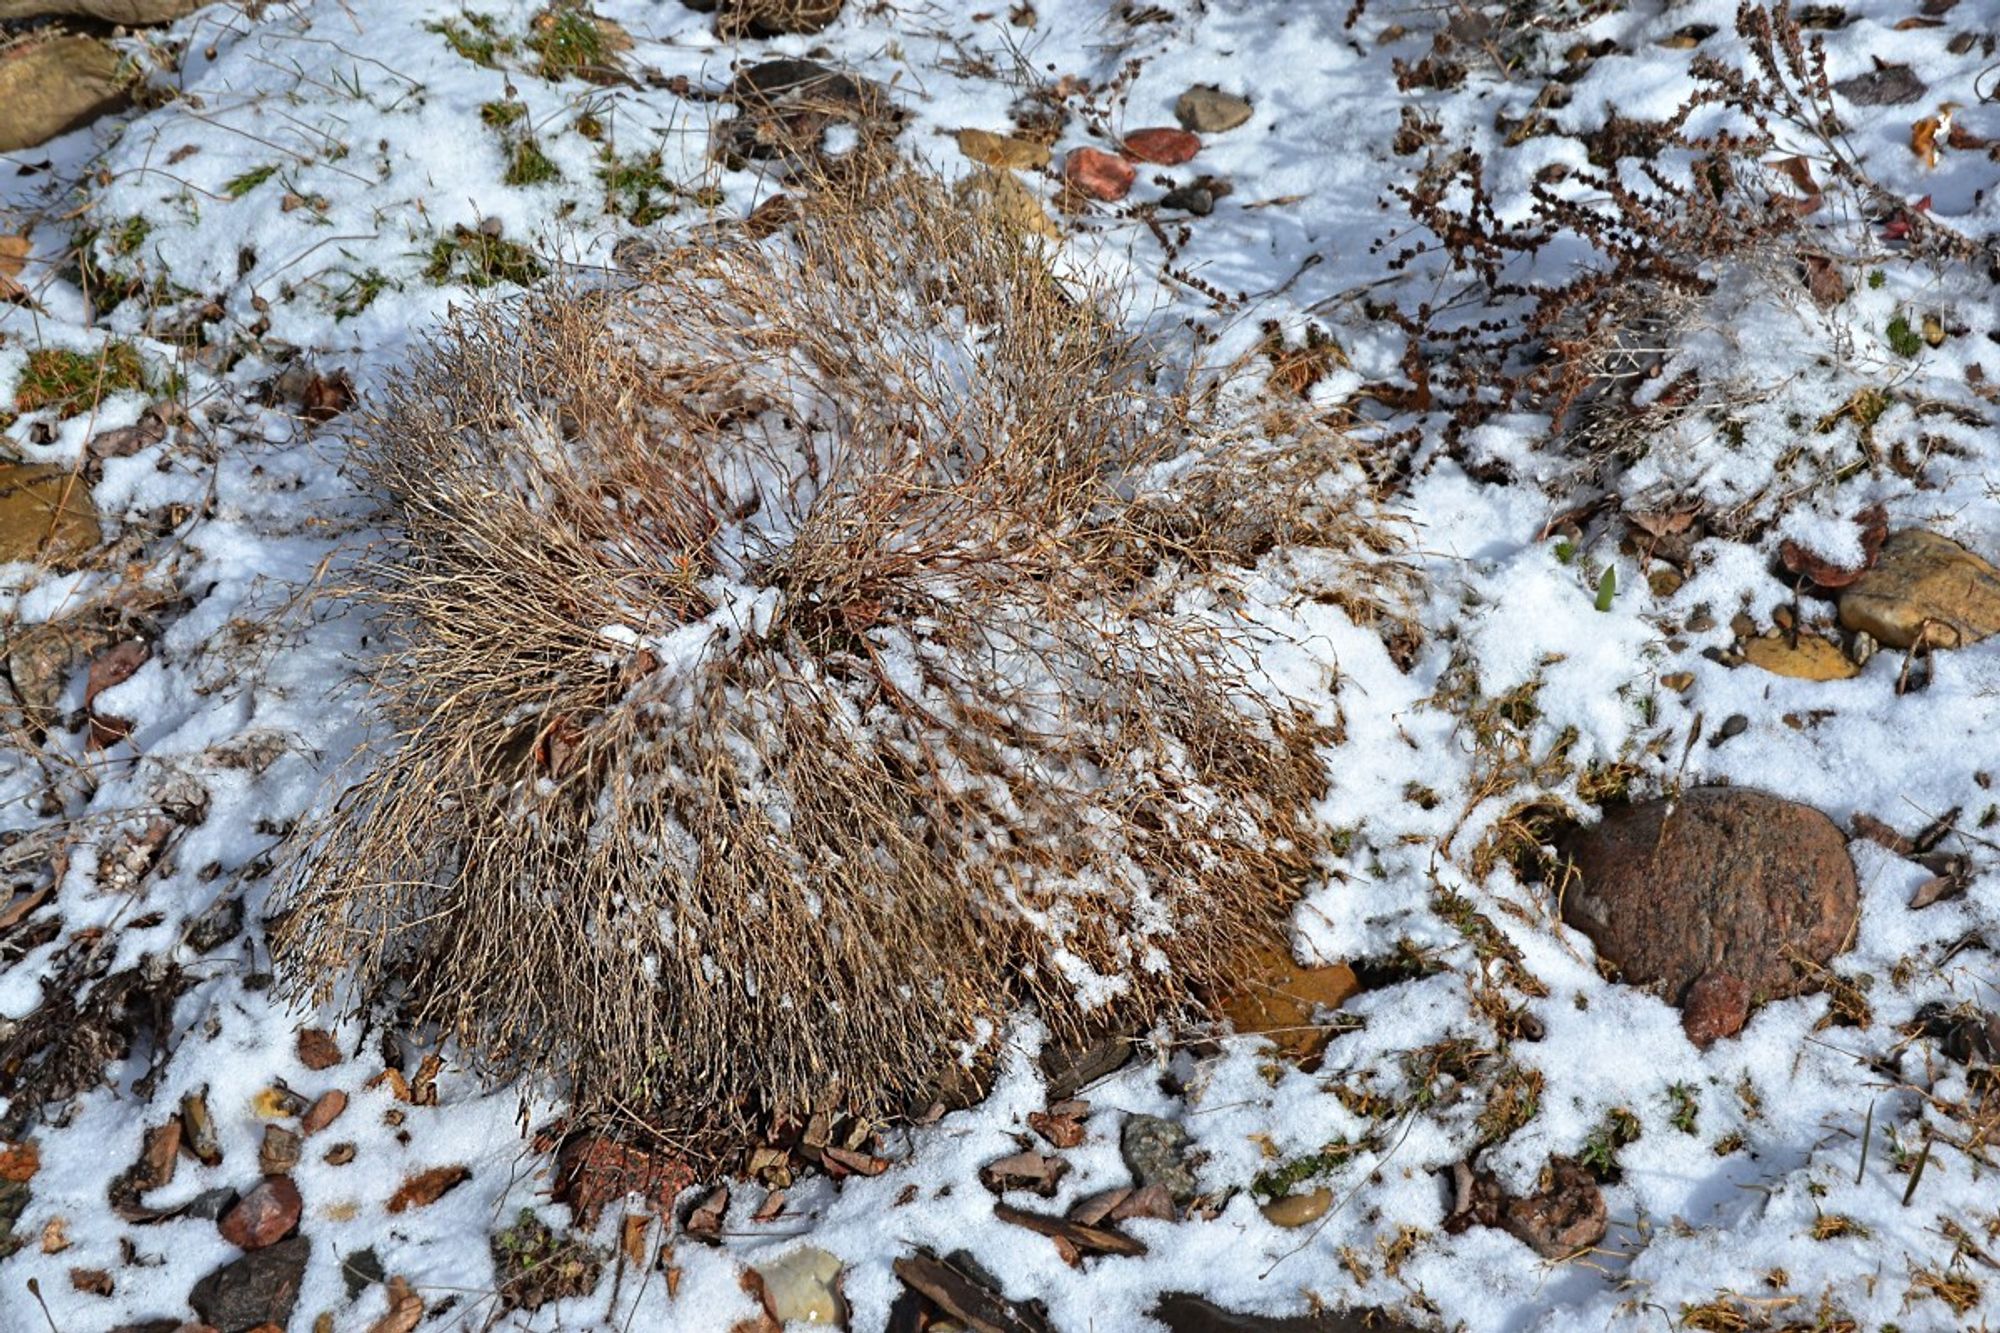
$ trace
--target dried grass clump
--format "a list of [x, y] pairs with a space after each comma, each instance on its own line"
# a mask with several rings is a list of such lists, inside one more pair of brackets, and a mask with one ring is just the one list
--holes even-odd
[[[386, 743], [368, 771], [300, 841], [273, 944], [302, 993], [390, 998], [511, 1070], [565, 1075], [585, 1111], [620, 1107], [673, 1134], [735, 1133], [773, 1115], [894, 1113], [993, 1050], [1008, 1012], [1032, 1003], [1060, 1037], [1105, 1014], [1146, 1022], [1197, 996], [1273, 923], [1322, 853], [1320, 730], [1299, 706], [1256, 688], [1222, 626], [1181, 599], [1183, 563], [1155, 531], [1162, 489], [1240, 467], [1183, 396], [1148, 388], [1155, 369], [1094, 301], [1065, 290], [1018, 235], [913, 173], [889, 171], [810, 202], [788, 236], [697, 239], [629, 277], [561, 280], [511, 302], [473, 307], [447, 326], [358, 430], [357, 465], [387, 501], [398, 546], [364, 580], [389, 644], [372, 670]], [[1328, 502], [1321, 537], [1358, 540], [1366, 524]]]

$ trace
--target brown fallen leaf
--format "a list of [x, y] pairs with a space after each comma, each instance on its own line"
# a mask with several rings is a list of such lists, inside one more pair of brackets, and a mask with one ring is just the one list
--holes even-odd
[[394, 1098], [399, 1101], [407, 1103], [412, 1099], [410, 1084], [401, 1071], [393, 1068], [386, 1068], [363, 1084], [365, 1090], [385, 1085], [389, 1087]]
[[115, 1286], [111, 1276], [106, 1270], [72, 1267], [68, 1273], [71, 1286], [76, 1292], [108, 1298], [114, 1294]]
[[1955, 150], [1975, 150], [1990, 147], [1994, 141], [1988, 137], [1977, 135], [1960, 123], [1953, 122], [1946, 137], [1946, 146]]
[[92, 436], [86, 446], [91, 457], [98, 459], [127, 457], [164, 439], [168, 430], [167, 413], [149, 409], [136, 424], [98, 432]]
[[343, 1056], [337, 1041], [331, 1032], [317, 1028], [304, 1028], [299, 1030], [296, 1040], [296, 1049], [299, 1060], [309, 1071], [320, 1072], [342, 1062]]
[[305, 1136], [311, 1136], [327, 1128], [345, 1111], [349, 1100], [347, 1094], [339, 1089], [329, 1089], [313, 1102], [302, 1119], [301, 1130]]
[[1960, 896], [1968, 886], [1968, 877], [1962, 874], [1949, 873], [1932, 876], [1919, 885], [1913, 893], [1908, 905], [1911, 910], [1920, 910]]
[[1862, 557], [1859, 565], [1850, 567], [1832, 563], [1790, 539], [1781, 542], [1780, 560], [1790, 572], [1803, 576], [1822, 588], [1833, 589], [1845, 587], [1855, 582], [1875, 564], [1888, 534], [1888, 522], [1885, 508], [1877, 503], [1854, 515], [1854, 521], [1858, 526]]
[[644, 1268], [647, 1251], [648, 1235], [652, 1220], [649, 1214], [627, 1214], [622, 1217], [620, 1228], [620, 1249], [626, 1261], [639, 1270]]
[[719, 1239], [728, 1207], [730, 1195], [726, 1186], [718, 1186], [689, 1214], [683, 1226], [684, 1233], [704, 1239]]
[[410, 1084], [410, 1101], [417, 1106], [436, 1106], [439, 1098], [436, 1080], [444, 1065], [443, 1056], [433, 1053], [426, 1056], [420, 1064], [417, 1074]]
[[10, 930], [52, 898], [54, 894], [54, 885], [45, 885], [22, 896], [0, 911], [0, 934]]
[[1912, 854], [1916, 849], [1914, 842], [1883, 821], [1865, 813], [1857, 813], [1851, 818], [1850, 825], [1855, 835], [1877, 844], [1898, 855], [1906, 856]]
[[698, 1173], [686, 1162], [666, 1152], [653, 1152], [590, 1131], [566, 1138], [556, 1151], [552, 1197], [570, 1208], [581, 1226], [591, 1228], [605, 1207], [637, 1194], [662, 1216], [669, 1216], [681, 1192], [696, 1182]]
[[304, 388], [301, 404], [303, 416], [316, 423], [325, 423], [344, 413], [353, 405], [356, 396], [350, 375], [345, 369], [337, 369], [329, 374], [314, 373]]
[[1838, 265], [1827, 255], [1816, 253], [1808, 253], [1803, 256], [1807, 288], [1816, 305], [1826, 309], [1836, 306], [1846, 299], [1849, 291], [1845, 277]]
[[1235, 992], [1223, 1001], [1221, 1011], [1239, 1035], [1260, 1035], [1271, 1041], [1282, 1055], [1301, 1063], [1316, 1058], [1333, 1036], [1333, 1027], [1319, 1016], [1335, 1009], [1360, 988], [1356, 974], [1347, 965], [1307, 966], [1294, 961], [1288, 944], [1279, 943], [1258, 948], [1234, 975]]
[[1941, 104], [1936, 114], [1916, 121], [1911, 128], [1911, 150], [1929, 168], [1935, 168], [1940, 160], [1942, 146], [1949, 145], [1954, 116], [1959, 104], [1948, 102]]
[[1163, 1184], [1152, 1183], [1131, 1191], [1111, 1208], [1107, 1218], [1112, 1221], [1123, 1221], [1140, 1218], [1174, 1222], [1176, 1213], [1172, 1194]]
[[392, 1276], [386, 1286], [390, 1310], [370, 1327], [370, 1333], [410, 1333], [423, 1318], [426, 1309], [421, 1299], [411, 1288], [407, 1280], [400, 1276]]
[[183, 1138], [182, 1118], [170, 1117], [165, 1124], [145, 1131], [139, 1158], [111, 1183], [109, 1195], [113, 1210], [122, 1220], [140, 1225], [156, 1222], [171, 1214], [147, 1206], [141, 1202], [142, 1194], [169, 1184], [174, 1177]]
[[96, 699], [100, 694], [129, 680], [150, 658], [150, 647], [141, 640], [126, 640], [91, 662], [86, 686], [85, 707], [90, 719], [90, 744], [92, 748], [106, 748], [129, 735], [134, 722], [97, 710]]
[[18, 302], [30, 299], [26, 288], [15, 280], [23, 270], [32, 245], [27, 235], [0, 234], [0, 302]]
[[26, 1183], [40, 1170], [39, 1146], [33, 1139], [20, 1142], [0, 1145], [0, 1181], [15, 1183]]
[[472, 1171], [464, 1165], [455, 1164], [425, 1170], [406, 1179], [388, 1201], [387, 1212], [399, 1214], [415, 1207], [426, 1207], [471, 1178]]
[[1053, 1196], [1060, 1180], [1070, 1168], [1070, 1164], [1062, 1158], [1027, 1150], [991, 1162], [980, 1170], [980, 1179], [992, 1192], [1001, 1193], [1015, 1189], [1028, 1189], [1045, 1198]]
[[1802, 216], [1818, 209], [1822, 201], [1822, 188], [1812, 175], [1811, 163], [1806, 159], [1797, 155], [1775, 160], [1771, 165], [1799, 188], [1802, 197], [1783, 201]]
[[1089, 1109], [1088, 1101], [1069, 1100], [1057, 1103], [1044, 1112], [1030, 1112], [1026, 1118], [1030, 1128], [1053, 1146], [1060, 1149], [1074, 1148], [1083, 1142], [1085, 1135], [1083, 1120]]

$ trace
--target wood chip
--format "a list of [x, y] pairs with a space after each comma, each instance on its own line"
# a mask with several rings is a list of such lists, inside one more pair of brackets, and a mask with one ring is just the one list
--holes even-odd
[[17, 899], [0, 913], [0, 934], [11, 929], [53, 897], [54, 885], [47, 885]]
[[1054, 1333], [1051, 1324], [1035, 1310], [1010, 1301], [951, 1264], [926, 1254], [896, 1259], [892, 1265], [897, 1277], [975, 1333]]
[[1082, 1252], [1136, 1257], [1148, 1254], [1148, 1249], [1142, 1242], [1106, 1227], [1088, 1225], [1065, 1218], [1031, 1212], [998, 1202], [993, 1210], [997, 1219], [1067, 1242]]
[[822, 1150], [822, 1159], [836, 1179], [846, 1173], [870, 1177], [880, 1175], [891, 1164], [885, 1158], [841, 1148], [829, 1147]]
[[1107, 1219], [1113, 1210], [1134, 1192], [1133, 1187], [1117, 1187], [1089, 1195], [1075, 1203], [1068, 1212], [1069, 1219], [1085, 1225], [1095, 1225]]

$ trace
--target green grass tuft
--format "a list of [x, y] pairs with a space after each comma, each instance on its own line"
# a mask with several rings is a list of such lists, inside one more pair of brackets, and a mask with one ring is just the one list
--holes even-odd
[[1599, 1178], [1612, 1178], [1618, 1173], [1617, 1156], [1621, 1148], [1642, 1138], [1643, 1127], [1638, 1117], [1625, 1107], [1615, 1107], [1607, 1111], [1604, 1119], [1586, 1140], [1578, 1154], [1578, 1161]]
[[112, 341], [98, 355], [51, 348], [31, 350], [16, 386], [14, 406], [21, 413], [52, 409], [60, 419], [93, 409], [105, 397], [118, 392], [142, 390], [145, 386], [144, 367], [137, 349], [127, 342]]
[[279, 167], [275, 164], [268, 164], [247, 171], [233, 178], [224, 185], [224, 192], [234, 199], [240, 199], [265, 182], [277, 173]]
[[539, 73], [554, 82], [567, 77], [584, 77], [609, 65], [610, 48], [604, 32], [589, 13], [568, 5], [558, 5], [547, 10], [534, 21], [535, 32], [527, 41], [528, 48], [539, 58]]
[[514, 53], [519, 48], [516, 40], [501, 33], [496, 20], [488, 15], [465, 13], [460, 19], [436, 21], [424, 25], [425, 30], [440, 35], [457, 55], [473, 63], [489, 68], [498, 68], [501, 57]]
[[436, 285], [454, 281], [478, 290], [506, 282], [526, 286], [543, 277], [547, 269], [526, 248], [514, 242], [460, 226], [451, 235], [440, 237], [432, 244], [424, 277]]
[[606, 192], [605, 212], [624, 218], [635, 226], [647, 226], [678, 211], [678, 199], [682, 192], [679, 186], [665, 175], [661, 154], [657, 151], [641, 156], [620, 159], [606, 152], [606, 164], [596, 173]]
[[562, 180], [562, 172], [546, 155], [535, 138], [530, 135], [523, 135], [514, 142], [509, 151], [509, 164], [503, 180], [508, 186], [525, 187]]
[[361, 272], [343, 271], [339, 274], [347, 280], [346, 285], [338, 289], [328, 291], [328, 308], [337, 322], [351, 318], [365, 311], [384, 291], [398, 286], [379, 270], [372, 267]]
[[1698, 1095], [1693, 1085], [1685, 1082], [1678, 1082], [1668, 1087], [1668, 1097], [1671, 1104], [1670, 1123], [1684, 1134], [1693, 1135], [1697, 1133], [1699, 1106]]

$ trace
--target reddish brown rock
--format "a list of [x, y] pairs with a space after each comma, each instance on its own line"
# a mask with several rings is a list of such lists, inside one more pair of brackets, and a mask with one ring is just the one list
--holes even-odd
[[300, 1135], [277, 1125], [268, 1125], [265, 1129], [259, 1152], [259, 1167], [267, 1175], [289, 1175], [299, 1162], [302, 1154], [302, 1144]]
[[1078, 191], [1102, 202], [1115, 202], [1126, 197], [1136, 178], [1136, 168], [1123, 158], [1090, 147], [1079, 147], [1069, 152], [1064, 165], [1064, 177]]
[[1738, 1033], [1747, 1021], [1752, 999], [1749, 983], [1734, 975], [1709, 973], [1702, 976], [1691, 985], [1681, 1002], [1684, 1032], [1694, 1044], [1704, 1048], [1720, 1038]]
[[218, 1229], [226, 1240], [244, 1250], [259, 1250], [274, 1244], [288, 1236], [298, 1224], [302, 1208], [301, 1194], [288, 1176], [268, 1176], [226, 1212], [218, 1222]]
[[1564, 920], [1588, 936], [1628, 983], [1653, 990], [1683, 1008], [1685, 1031], [1700, 1046], [1737, 1032], [1755, 1005], [1814, 989], [1814, 978], [1794, 966], [1794, 958], [1821, 964], [1847, 945], [1858, 914], [1858, 886], [1844, 836], [1828, 818], [1814, 809], [1754, 790], [1710, 786], [1685, 792], [1676, 805], [1662, 799], [1616, 811], [1571, 839], [1568, 850], [1581, 876], [1563, 895]]
[[696, 1181], [696, 1173], [687, 1163], [666, 1154], [651, 1153], [597, 1134], [584, 1133], [568, 1139], [557, 1152], [555, 1199], [570, 1206], [581, 1227], [591, 1228], [604, 1207], [636, 1193], [662, 1215], [670, 1215], [677, 1196]]
[[308, 1109], [301, 1122], [303, 1135], [310, 1136], [321, 1131], [330, 1125], [345, 1111], [349, 1100], [346, 1093], [338, 1089], [333, 1089], [322, 1094]]
[[1123, 149], [1128, 155], [1141, 161], [1158, 165], [1173, 166], [1188, 162], [1201, 150], [1202, 142], [1198, 136], [1188, 131], [1170, 127], [1151, 127], [1134, 131], [1123, 140]]

